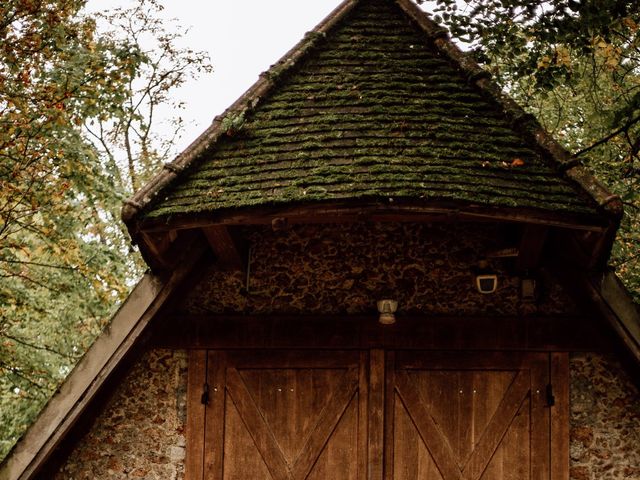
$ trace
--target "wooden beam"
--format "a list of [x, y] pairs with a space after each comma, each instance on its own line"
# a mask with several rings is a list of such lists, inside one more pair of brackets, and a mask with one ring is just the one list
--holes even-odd
[[168, 316], [155, 330], [155, 337], [152, 341], [156, 346], [164, 348], [314, 348], [343, 349], [395, 348], [436, 350], [443, 349], [570, 351], [611, 351], [613, 345], [603, 325], [591, 318], [555, 316], [541, 317], [454, 317], [399, 316], [396, 325], [379, 325], [376, 314], [367, 315], [322, 316], [272, 315], [259, 316], [225, 315], [198, 316], [176, 315]]
[[568, 352], [552, 352], [550, 356], [550, 381], [555, 399], [555, 404], [550, 410], [551, 420], [550, 431], [551, 446], [550, 451], [551, 473], [550, 478], [557, 480], [568, 480], [570, 476], [570, 446], [569, 442], [570, 436], [569, 428], [570, 422], [570, 403], [569, 380], [570, 372]]
[[558, 259], [565, 264], [570, 264], [585, 270], [598, 271], [602, 271], [606, 269], [606, 263], [610, 255], [610, 251], [617, 227], [616, 225], [612, 224], [601, 231], [580, 231], [565, 229], [559, 229], [553, 232], [553, 241], [556, 247]]
[[[168, 253], [175, 238], [172, 239], [172, 235], [168, 232], [164, 231], [156, 231], [152, 232], [142, 232], [140, 236], [141, 244], [141, 250], [144, 250], [144, 260], [156, 271], [169, 269], [174, 261]], [[171, 230], [173, 231], [175, 237], [175, 230]]]
[[519, 209], [478, 207], [431, 203], [429, 207], [399, 200], [392, 205], [375, 202], [357, 205], [342, 203], [323, 203], [312, 205], [285, 207], [267, 207], [249, 208], [236, 211], [208, 212], [201, 214], [192, 214], [176, 215], [171, 218], [147, 219], [140, 221], [138, 227], [145, 232], [179, 229], [205, 228], [214, 225], [271, 225], [274, 220], [285, 221], [289, 224], [326, 223], [349, 223], [361, 221], [426, 222], [460, 221], [477, 222], [508, 222], [540, 225], [600, 232], [607, 228], [603, 219], [567, 215], [559, 213]]
[[613, 272], [607, 272], [598, 280], [583, 278], [583, 284], [595, 305], [620, 338], [625, 346], [636, 361], [640, 366], [640, 314], [628, 292]]
[[383, 479], [384, 453], [384, 436], [385, 394], [385, 352], [381, 349], [371, 349], [369, 355], [369, 389], [368, 396], [369, 409], [368, 428], [368, 464], [367, 479]]
[[574, 268], [566, 264], [566, 259], [556, 259], [553, 268], [554, 276], [560, 281], [563, 286], [584, 308], [598, 313], [597, 318], [602, 325], [608, 325], [605, 334], [617, 336], [617, 340], [614, 345], [618, 350], [620, 340], [630, 354], [636, 366], [640, 367], [640, 314], [629, 293], [617, 277], [613, 271], [602, 273], [596, 278], [589, 278], [589, 274], [586, 270]]
[[[591, 252], [585, 249], [585, 245], [579, 241], [577, 237], [573, 231], [565, 229], [558, 229], [553, 232], [550, 241], [554, 247], [549, 253], [554, 257], [549, 260], [552, 265], [562, 265], [570, 270], [581, 269], [587, 269], [591, 262]], [[555, 273], [561, 273], [557, 267]]]
[[519, 273], [524, 273], [528, 271], [533, 271], [539, 268], [543, 254], [543, 250], [547, 237], [548, 231], [548, 227], [539, 225], [526, 225], [524, 228], [518, 251], [518, 257], [516, 263], [516, 268]]
[[597, 238], [591, 250], [591, 259], [590, 266], [591, 270], [604, 271], [607, 269], [609, 259], [620, 223], [619, 221], [615, 222], [610, 222], [609, 226], [600, 234], [593, 233]]
[[217, 262], [223, 270], [237, 270], [244, 271], [246, 264], [246, 256], [244, 252], [245, 249], [240, 247], [239, 243], [232, 235], [228, 227], [221, 225], [212, 225], [202, 229], [206, 237], [208, 242], [217, 258]]
[[173, 229], [160, 232], [141, 232], [139, 236], [139, 247], [145, 261], [154, 273], [165, 272], [173, 270], [178, 266], [178, 263], [182, 257], [186, 248], [195, 241], [197, 241], [197, 237], [201, 235], [197, 230], [177, 230]]

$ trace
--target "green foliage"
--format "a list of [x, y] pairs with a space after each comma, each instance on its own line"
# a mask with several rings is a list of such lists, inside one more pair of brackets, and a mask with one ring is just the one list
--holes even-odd
[[[176, 49], [173, 45], [178, 37], [152, 16], [161, 9], [154, 1], [140, 0], [134, 7], [88, 18], [81, 13], [85, 0], [7, 0], [0, 7], [0, 460], [8, 451], [107, 322], [112, 311], [141, 272], [142, 262], [136, 255], [129, 255], [128, 237], [119, 220], [120, 203], [167, 154], [167, 147], [154, 136], [153, 110], [169, 102], [168, 92], [199, 71], [208, 68], [203, 54]], [[173, 126], [176, 133], [181, 129], [179, 120]], [[145, 43], [154, 45], [152, 51], [142, 47]]]
[[222, 130], [229, 136], [232, 136], [243, 128], [245, 121], [245, 111], [236, 112], [226, 115], [223, 119], [221, 125]]
[[437, 20], [445, 23], [455, 37], [467, 42], [475, 55], [518, 102], [538, 117], [546, 128], [585, 164], [615, 193], [623, 199], [626, 213], [613, 253], [611, 261], [638, 302], [640, 297], [640, 39], [638, 34], [640, 21], [640, 3], [620, 0], [552, 1], [508, 0], [472, 0], [464, 2], [453, 0], [438, 0], [429, 3], [437, 14]]
[[[188, 80], [212, 71], [205, 53], [177, 46], [182, 35], [177, 25], [165, 26], [159, 16], [162, 6], [154, 0], [138, 0], [130, 9], [119, 9], [97, 16], [98, 23], [110, 26], [102, 37], [123, 49], [134, 52], [140, 60], [134, 75], [129, 78], [125, 86], [125, 94], [109, 114], [96, 116], [85, 119], [84, 127], [100, 154], [106, 161], [110, 171], [115, 172], [122, 188], [131, 193], [139, 189], [174, 152], [175, 141], [183, 127], [183, 120], [177, 113], [184, 107], [183, 103], [175, 98], [174, 92]], [[173, 114], [160, 128], [158, 111], [161, 107]]]

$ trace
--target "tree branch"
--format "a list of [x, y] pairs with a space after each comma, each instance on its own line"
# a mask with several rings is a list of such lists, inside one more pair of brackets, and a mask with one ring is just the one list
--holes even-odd
[[572, 155], [573, 158], [580, 156], [607, 142], [618, 135], [625, 132], [632, 126], [640, 121], [640, 115], [634, 118], [628, 122], [623, 126], [597, 141], [588, 147], [584, 148], [577, 152]]
[[0, 362], [0, 366], [10, 374], [15, 376], [26, 382], [32, 386], [36, 388], [42, 392], [48, 392], [48, 389], [25, 375], [19, 372], [15, 367], [8, 365], [4, 362]]
[[34, 349], [46, 351], [71, 360], [76, 360], [76, 357], [64, 353], [52, 348], [45, 345], [36, 345], [14, 336], [10, 335], [6, 333], [3, 333], [2, 336], [22, 345]]
[[16, 260], [12, 260], [0, 259], [0, 263], [5, 262], [3, 263], [20, 264], [31, 265], [45, 267], [47, 268], [60, 269], [75, 271], [77, 270], [77, 267], [73, 267], [61, 265], [56, 265], [38, 262], [26, 261]]

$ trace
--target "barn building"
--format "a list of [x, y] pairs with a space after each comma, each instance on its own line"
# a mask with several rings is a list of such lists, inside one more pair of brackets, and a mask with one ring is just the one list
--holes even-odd
[[195, 141], [123, 207], [123, 218], [150, 269], [0, 468], [0, 480], [52, 479], [363, 480], [569, 480], [640, 479], [640, 318], [629, 295], [607, 264], [623, 205], [516, 104], [499, 90], [487, 73], [454, 45], [445, 32], [409, 0], [347, 0], [278, 62]]

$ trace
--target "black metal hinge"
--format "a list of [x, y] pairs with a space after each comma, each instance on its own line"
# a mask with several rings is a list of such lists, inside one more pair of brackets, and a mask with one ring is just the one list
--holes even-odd
[[207, 383], [205, 383], [203, 387], [203, 392], [201, 396], [201, 403], [205, 405], [208, 405], [209, 401], [209, 387]]
[[553, 389], [552, 384], [549, 383], [546, 388], [546, 394], [547, 406], [551, 407], [555, 405], [555, 398], [553, 394]]

